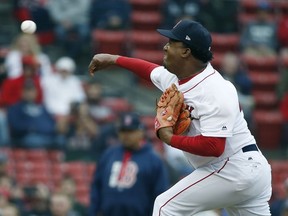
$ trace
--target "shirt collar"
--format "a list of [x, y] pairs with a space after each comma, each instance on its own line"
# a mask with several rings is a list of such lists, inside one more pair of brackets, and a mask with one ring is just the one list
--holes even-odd
[[178, 80], [178, 84], [181, 85], [186, 83], [191, 80], [191, 79], [199, 74], [205, 70], [206, 70], [206, 69], [210, 63], [208, 63], [206, 67], [201, 70], [201, 71], [194, 74], [186, 78], [180, 79]]

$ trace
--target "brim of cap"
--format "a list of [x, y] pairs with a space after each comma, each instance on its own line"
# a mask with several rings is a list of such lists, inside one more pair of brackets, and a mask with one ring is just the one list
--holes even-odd
[[159, 29], [156, 30], [162, 35], [170, 39], [176, 40], [180, 41], [180, 39], [173, 34], [171, 30]]

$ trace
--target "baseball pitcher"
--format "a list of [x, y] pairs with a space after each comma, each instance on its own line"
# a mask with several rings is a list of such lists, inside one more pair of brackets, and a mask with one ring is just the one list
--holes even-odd
[[253, 136], [249, 130], [240, 106], [236, 90], [233, 84], [223, 78], [213, 67], [210, 62], [214, 56], [210, 50], [212, 41], [210, 33], [200, 23], [189, 20], [182, 20], [170, 30], [158, 29], [159, 33], [170, 40], [164, 47], [163, 67], [140, 59], [108, 54], [98, 54], [94, 56], [89, 66], [89, 72], [92, 74], [111, 65], [115, 65], [125, 68], [143, 78], [150, 81], [163, 92], [157, 104], [155, 123], [155, 133], [164, 143], [178, 149], [182, 150], [188, 161], [195, 170], [156, 198], [154, 205], [153, 216], [189, 216], [211, 209], [225, 208], [231, 216], [270, 216], [270, 212], [268, 202], [271, 196], [271, 168], [266, 159], [261, 152]]

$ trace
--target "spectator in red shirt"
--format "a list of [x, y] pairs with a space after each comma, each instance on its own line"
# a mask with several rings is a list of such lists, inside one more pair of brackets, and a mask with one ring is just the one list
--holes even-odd
[[288, 36], [287, 38], [288, 32], [288, 15], [284, 16], [284, 14], [280, 19], [278, 25], [278, 30], [277, 35], [278, 33], [278, 39], [281, 46], [281, 47], [285, 47], [288, 48]]
[[288, 141], [288, 92], [286, 92], [283, 97], [281, 101], [280, 108], [282, 115], [283, 121], [283, 125], [282, 140], [283, 146], [287, 151], [288, 149], [287, 145]]
[[26, 80], [31, 79], [36, 87], [37, 91], [37, 97], [36, 102], [38, 103], [42, 102], [42, 88], [40, 82], [40, 78], [38, 73], [39, 65], [34, 56], [23, 56], [22, 58], [23, 70], [23, 74], [15, 78], [9, 78], [4, 81], [2, 87], [1, 91], [0, 98], [1, 105], [5, 106], [9, 106], [14, 104], [20, 101], [22, 93], [23, 86]]

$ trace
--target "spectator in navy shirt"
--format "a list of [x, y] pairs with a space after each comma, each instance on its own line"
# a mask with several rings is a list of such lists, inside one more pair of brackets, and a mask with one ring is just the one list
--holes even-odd
[[103, 1], [99, 0], [92, 0], [91, 3], [89, 18], [90, 20], [90, 25], [92, 29], [106, 29], [115, 30], [128, 29], [130, 26], [131, 6], [128, 0], [107, 0]]
[[57, 134], [56, 131], [56, 124], [54, 119], [52, 115], [50, 114], [42, 103], [36, 103], [37, 91], [35, 85], [32, 80], [26, 80], [23, 87], [22, 98], [19, 102], [7, 108], [7, 115], [8, 123], [11, 135], [11, 139], [12, 143], [15, 147], [38, 148], [46, 148], [55, 147]]
[[97, 166], [91, 187], [91, 193], [89, 215], [95, 216], [102, 212], [101, 216], [144, 216], [151, 215], [154, 201], [157, 195], [165, 191], [169, 187], [168, 175], [164, 164], [162, 160], [153, 149], [150, 144], [144, 140], [144, 129], [142, 124], [138, 115], [134, 113], [129, 113], [121, 116], [119, 128], [118, 128], [120, 144], [110, 148], [103, 154]]

